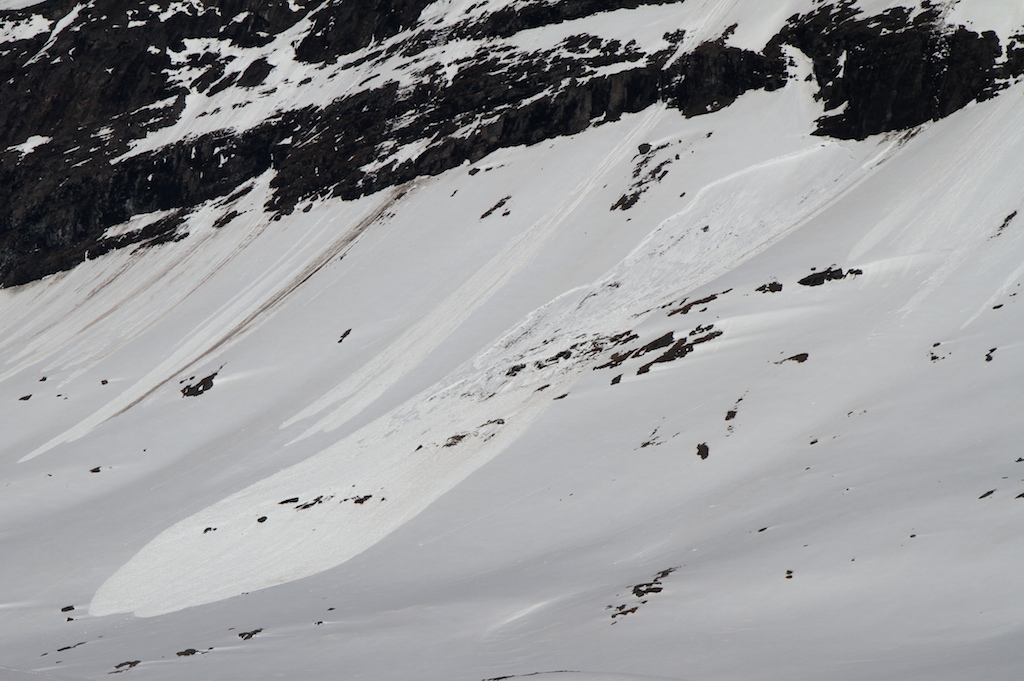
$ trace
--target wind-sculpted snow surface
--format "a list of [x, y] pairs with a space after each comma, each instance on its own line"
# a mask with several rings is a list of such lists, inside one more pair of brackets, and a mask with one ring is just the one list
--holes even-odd
[[1022, 347], [1024, 90], [1019, 82], [1024, 11], [1014, 2], [623, 1], [467, 1], [76, 3], [0, 3], [0, 63], [13, 94], [0, 102], [0, 277], [0, 433], [0, 583], [0, 678], [131, 678], [512, 679], [1016, 680], [1023, 665], [1020, 579], [1024, 468], [1018, 412]]

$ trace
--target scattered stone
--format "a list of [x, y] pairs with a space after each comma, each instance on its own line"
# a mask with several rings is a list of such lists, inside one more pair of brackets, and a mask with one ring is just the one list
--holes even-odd
[[[798, 280], [798, 284], [811, 287], [823, 285], [825, 282], [843, 279], [848, 275], [840, 268], [829, 267], [823, 271], [814, 273]], [[863, 273], [858, 270], [857, 273]]]
[[780, 365], [786, 362], [792, 361], [798, 363], [803, 363], [807, 361], [809, 357], [809, 353], [799, 353], [797, 354], [782, 360], [775, 362], [776, 365]]
[[997, 230], [996, 234], [992, 238], [1000, 236], [1004, 230], [1005, 230], [1018, 214], [1018, 211], [1014, 210], [1013, 212], [1006, 216], [1004, 220]]
[[447, 442], [442, 446], [447, 447], [452, 447], [456, 445], [466, 438], [469, 434], [457, 434], [448, 438]]
[[263, 628], [259, 628], [248, 632], [241, 632], [237, 636], [243, 640], [250, 640], [255, 636], [263, 631]]
[[[695, 307], [706, 305], [716, 300], [721, 294], [713, 294], [706, 297], [687, 303], [684, 304], [680, 307], [668, 313], [668, 316], [673, 316], [677, 314], [685, 315]], [[707, 227], [705, 227], [703, 231], [707, 231]], [[722, 294], [729, 292], [727, 291]]]
[[263, 523], [268, 519], [267, 516], [262, 516], [257, 519], [258, 524], [259, 523]]
[[510, 377], [514, 377], [521, 371], [526, 368], [526, 364], [516, 364], [509, 368], [506, 372], [506, 376]]
[[[691, 338], [683, 338], [678, 340], [664, 353], [650, 362], [640, 367], [637, 371], [637, 375], [642, 375], [649, 372], [653, 364], [671, 362], [684, 357], [694, 351], [697, 345], [708, 342], [723, 335], [723, 331], [714, 330], [702, 336]], [[701, 332], [713, 329], [713, 324], [706, 327], [699, 327], [693, 332]]]
[[122, 673], [131, 669], [140, 664], [141, 662], [139, 659], [134, 661], [126, 661], [118, 664], [114, 666], [115, 671], [108, 673], [111, 674]]
[[504, 207], [507, 201], [511, 199], [511, 196], [506, 196], [501, 199], [493, 206], [482, 214], [480, 217], [481, 220], [487, 218], [496, 211]]
[[709, 448], [707, 443], [701, 443], [697, 445], [697, 455], [703, 460], [707, 459], [709, 455]]
[[214, 379], [220, 371], [216, 371], [193, 384], [187, 385], [181, 389], [182, 397], [190, 397], [202, 395], [214, 386]]

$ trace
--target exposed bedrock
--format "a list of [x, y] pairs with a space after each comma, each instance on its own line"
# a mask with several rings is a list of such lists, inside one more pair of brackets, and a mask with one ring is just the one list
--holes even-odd
[[[421, 21], [428, 0], [346, 0], [329, 3], [239, 0], [218, 3], [215, 9], [162, 13], [170, 2], [98, 0], [86, 7], [67, 0], [52, 0], [20, 10], [0, 12], [0, 21], [22, 20], [36, 14], [65, 26], [0, 46], [0, 75], [7, 88], [0, 102], [0, 286], [21, 285], [116, 248], [178, 239], [181, 218], [201, 202], [227, 195], [270, 168], [276, 171], [267, 208], [285, 214], [307, 199], [329, 196], [353, 198], [480, 159], [497, 149], [569, 135], [663, 101], [690, 117], [726, 108], [747, 90], [781, 88], [789, 76], [787, 45], [808, 56], [826, 113], [815, 133], [850, 140], [907, 129], [947, 116], [971, 102], [993, 97], [1024, 71], [1024, 50], [1014, 38], [943, 24], [937, 8], [896, 9], [866, 17], [848, 1], [827, 4], [790, 18], [760, 52], [730, 46], [729, 33], [676, 56], [687, 27], [667, 27], [668, 50], [644, 54], [636, 44], [579, 33], [548, 50], [526, 52], [501, 41], [519, 31], [568, 22], [600, 12], [631, 9], [670, 0], [606, 0], [526, 3], [437, 28]], [[418, 77], [414, 88], [388, 81], [315, 106], [287, 111], [243, 133], [213, 132], [113, 162], [130, 149], [131, 142], [177, 121], [189, 91], [211, 97], [229, 88], [256, 93], [273, 73], [273, 59], [258, 59], [244, 70], [230, 71], [231, 55], [210, 50], [178, 64], [171, 55], [184, 55], [187, 38], [208, 38], [241, 48], [258, 48], [305, 19], [311, 28], [293, 44], [295, 60], [331, 70], [406, 58]], [[478, 40], [475, 53], [451, 66], [421, 58], [427, 48], [454, 40]], [[104, 239], [104, 230], [142, 213], [174, 210], [174, 214], [134, 234]], [[425, 139], [433, 140], [418, 156], [400, 162], [389, 159], [398, 148]], [[35, 136], [49, 139], [27, 154], [13, 148]]]

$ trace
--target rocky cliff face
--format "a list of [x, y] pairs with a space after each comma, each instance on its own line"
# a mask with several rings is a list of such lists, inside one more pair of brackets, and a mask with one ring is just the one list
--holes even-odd
[[[179, 237], [180, 218], [202, 203], [229, 196], [257, 175], [274, 172], [268, 210], [286, 214], [310, 198], [331, 195], [350, 199], [480, 159], [496, 149], [568, 135], [663, 101], [690, 117], [719, 110], [750, 89], [778, 89], [789, 77], [793, 49], [811, 59], [819, 96], [830, 113], [818, 121], [818, 134], [851, 139], [911, 128], [948, 115], [971, 102], [991, 97], [1024, 71], [1024, 49], [1016, 38], [945, 23], [941, 8], [928, 2], [869, 16], [852, 0], [813, 5], [789, 18], [759, 52], [731, 45], [729, 29], [719, 39], [688, 47], [685, 26], [666, 32], [657, 49], [588, 32], [570, 32], [558, 43], [536, 49], [520, 38], [533, 29], [571, 23], [612, 11], [671, 4], [671, 0], [590, 0], [477, 3], [461, 14], [434, 9], [428, 0], [222, 2], [103, 0], [81, 5], [70, 0], [50, 0], [21, 9], [1, 11], [0, 78], [5, 83], [0, 105], [0, 285], [18, 286], [120, 247], [158, 244]], [[139, 214], [168, 212], [141, 229], [111, 237], [107, 230]], [[301, 95], [303, 87], [336, 80], [349, 85], [327, 89], [323, 100]], [[225, 123], [182, 126], [188, 116]]]

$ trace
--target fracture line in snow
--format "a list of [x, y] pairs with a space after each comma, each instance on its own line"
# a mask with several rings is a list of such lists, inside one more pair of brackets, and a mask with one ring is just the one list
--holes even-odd
[[291, 442], [297, 442], [322, 431], [334, 431], [378, 399], [441, 344], [467, 319], [534, 258], [544, 244], [598, 185], [602, 177], [636, 147], [636, 142], [652, 128], [666, 109], [658, 104], [642, 115], [640, 121], [619, 142], [585, 180], [578, 185], [560, 205], [510, 242], [463, 285], [354, 374], [281, 425], [286, 428], [320, 413], [336, 404], [342, 403]]

